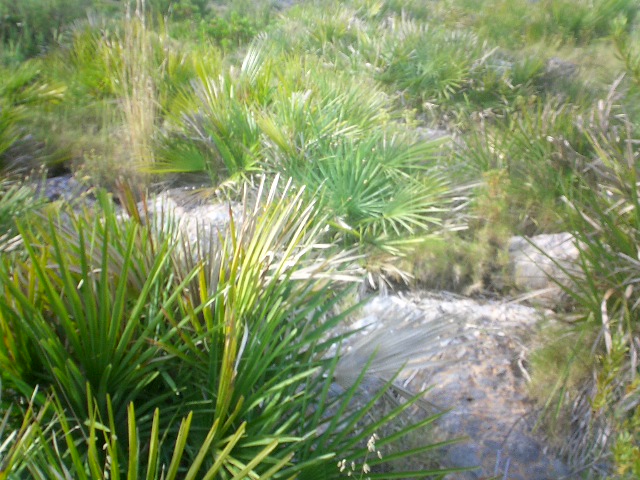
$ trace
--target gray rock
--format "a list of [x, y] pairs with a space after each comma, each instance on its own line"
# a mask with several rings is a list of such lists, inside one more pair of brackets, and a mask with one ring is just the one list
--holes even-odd
[[529, 436], [518, 434], [509, 439], [510, 446], [509, 451], [510, 456], [516, 461], [520, 462], [535, 463], [539, 458], [542, 450], [540, 444]]
[[431, 407], [453, 409], [436, 421], [428, 434], [431, 442], [466, 437], [468, 441], [448, 447], [441, 455], [445, 467], [479, 467], [474, 470], [452, 474], [444, 477], [449, 480], [470, 480], [482, 478], [530, 479], [559, 478], [559, 472], [567, 471], [554, 454], [543, 450], [544, 439], [532, 431], [536, 418], [527, 390], [526, 363], [517, 364], [517, 360], [527, 353], [527, 339], [543, 316], [533, 307], [511, 303], [492, 301], [481, 302], [453, 294], [421, 292], [409, 294], [374, 297], [363, 309], [363, 318], [354, 324], [365, 328], [361, 333], [365, 338], [380, 329], [393, 332], [394, 326], [400, 327], [398, 320], [406, 316], [414, 319], [410, 324], [412, 328], [420, 329], [436, 318], [456, 319], [457, 335], [442, 342], [441, 358], [451, 360], [435, 366], [424, 368], [409, 368], [401, 373], [398, 379], [402, 386], [411, 391], [432, 387], [425, 395], [425, 399]]
[[560, 285], [571, 286], [572, 278], [579, 274], [577, 267], [579, 252], [575, 238], [569, 233], [539, 235], [530, 238], [518, 237], [512, 237], [509, 244], [511, 283], [518, 290], [529, 294], [528, 298], [539, 305], [551, 308], [561, 305], [566, 299], [566, 295]]
[[[151, 217], [156, 220], [161, 228], [167, 229], [169, 225], [177, 226], [179, 234], [193, 250], [198, 248], [206, 252], [218, 241], [219, 233], [224, 235], [232, 220], [239, 225], [242, 221], [242, 206], [237, 203], [225, 203], [211, 200], [207, 201], [195, 201], [191, 198], [185, 196], [183, 189], [176, 189], [163, 192], [146, 203]], [[138, 206], [142, 211], [142, 205]]]
[[71, 203], [86, 200], [90, 193], [90, 188], [78, 181], [76, 177], [70, 174], [67, 174], [49, 178], [42, 180], [33, 182], [36, 193], [48, 201], [56, 201], [60, 200]]
[[452, 446], [447, 452], [446, 459], [447, 464], [453, 467], [460, 468], [476, 467], [481, 464], [478, 448], [477, 446], [471, 443], [465, 443]]
[[565, 80], [569, 80], [575, 77], [578, 71], [578, 66], [574, 63], [562, 59], [557, 57], [551, 57], [547, 62], [545, 66], [545, 72], [548, 79], [552, 81]]

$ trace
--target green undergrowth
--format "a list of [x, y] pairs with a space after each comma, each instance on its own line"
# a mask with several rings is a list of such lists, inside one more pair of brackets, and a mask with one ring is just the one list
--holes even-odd
[[[170, 277], [178, 259], [169, 238], [154, 239], [144, 226], [129, 224], [113, 238], [113, 213], [104, 213], [104, 226], [72, 215], [71, 224], [41, 216], [43, 225], [14, 222], [39, 205], [13, 180], [45, 165], [52, 172], [73, 172], [113, 191], [126, 178], [142, 190], [197, 174], [219, 198], [241, 200], [246, 186], [277, 177], [289, 179], [288, 195], [296, 199], [297, 208], [281, 206], [293, 217], [312, 203], [320, 213], [306, 218], [319, 246], [365, 270], [370, 286], [409, 284], [468, 293], [513, 293], [508, 278], [506, 253], [510, 236], [573, 231], [581, 243], [580, 289], [568, 293], [572, 318], [561, 338], [586, 339], [584, 351], [548, 344], [534, 359], [541, 401], [560, 439], [585, 404], [591, 405], [589, 429], [575, 434], [581, 446], [565, 452], [575, 463], [598, 464], [601, 454], [622, 479], [638, 474], [637, 329], [637, 140], [640, 134], [640, 42], [637, 3], [630, 0], [484, 0], [301, 2], [170, 0], [91, 2], [84, 0], [0, 1], [0, 175], [3, 179], [0, 215], [4, 291], [14, 300], [4, 300], [4, 357], [11, 370], [10, 394], [30, 398], [42, 367], [49, 365], [49, 376], [24, 412], [28, 416], [14, 445], [38, 443], [51, 432], [65, 436], [77, 428], [64, 416], [71, 412], [94, 427], [80, 430], [67, 455], [86, 455], [86, 475], [105, 475], [109, 462], [147, 454], [132, 444], [145, 437], [158, 456], [157, 465], [176, 465], [178, 477], [202, 460], [200, 446], [214, 444], [226, 464], [208, 466], [224, 478], [242, 477], [245, 466], [258, 474], [293, 475], [324, 461], [334, 476], [341, 472], [321, 454], [335, 455], [347, 436], [315, 445], [306, 432], [289, 430], [310, 398], [283, 379], [243, 393], [197, 412], [225, 383], [237, 357], [216, 358], [210, 345], [240, 348], [246, 339], [222, 336], [207, 310], [229, 278], [220, 265], [195, 265]], [[101, 364], [107, 377], [84, 378], [101, 368], [80, 364], [83, 350], [71, 321], [84, 311], [86, 321], [97, 329], [109, 315], [90, 299], [91, 288], [132, 317], [130, 334], [154, 345], [154, 360], [118, 348], [117, 324], [109, 332], [122, 366]], [[189, 361], [200, 366], [185, 381], [220, 367], [200, 397], [157, 397], [156, 393], [188, 390], [178, 383]], [[289, 287], [269, 283], [282, 303], [259, 304], [266, 316], [269, 308], [303, 322]], [[331, 368], [306, 359], [303, 369], [289, 374], [323, 392], [317, 368]], [[255, 299], [243, 283], [242, 298], [228, 308], [231, 318], [246, 316]], [[134, 369], [137, 356], [168, 367], [156, 376]], [[27, 468], [33, 474], [54, 453], [44, 442]], [[296, 407], [276, 420], [267, 415], [285, 395]], [[601, 453], [593, 449], [607, 428], [618, 433]], [[216, 261], [240, 262], [234, 243]], [[350, 445], [362, 455], [360, 441], [376, 432], [364, 429]], [[272, 264], [250, 281], [276, 279]], [[35, 334], [70, 337], [40, 345]], [[296, 220], [265, 213], [280, 228]], [[113, 431], [133, 443], [125, 448], [112, 438]], [[120, 262], [131, 264], [126, 281], [118, 272]], [[270, 369], [288, 372], [284, 355]], [[26, 250], [10, 242], [20, 230]], [[12, 325], [28, 313], [36, 324]], [[131, 390], [111, 392], [126, 377]], [[69, 357], [61, 351], [65, 342], [76, 342]], [[299, 441], [306, 457], [290, 457]], [[229, 456], [227, 449], [246, 448], [240, 457]], [[61, 301], [50, 293], [60, 289], [69, 296]], [[156, 415], [154, 401], [169, 405]], [[240, 412], [259, 421], [242, 423]], [[177, 288], [175, 299], [162, 291]], [[306, 355], [303, 348], [286, 354]]]
[[[421, 396], [380, 409], [385, 387], [363, 401], [354, 397], [366, 372], [339, 371], [354, 381], [338, 391], [332, 386], [339, 356], [329, 355], [345, 337], [334, 330], [352, 310], [336, 311], [356, 278], [349, 251], [327, 256], [321, 243], [322, 212], [299, 191], [276, 182], [262, 184], [251, 200], [246, 196], [241, 224], [232, 219], [225, 237], [200, 238], [196, 245], [178, 236], [170, 218], [145, 218], [143, 211], [130, 210], [128, 219], [119, 218], [104, 191], [95, 210], [52, 212], [39, 222], [18, 221], [22, 247], [1, 257], [0, 284], [3, 294], [0, 309], [2, 387], [25, 399], [23, 424], [12, 431], [15, 420], [2, 422], [2, 478], [50, 478], [51, 472], [83, 479], [119, 475], [129, 478], [341, 478], [337, 462], [368, 462], [371, 478], [386, 478], [387, 463], [438, 448], [432, 444], [404, 450], [399, 440], [420, 434], [436, 417], [408, 423], [409, 410]], [[411, 478], [445, 474], [445, 470], [420, 468], [396, 474]], [[380, 432], [376, 448], [385, 454], [368, 459], [366, 441]], [[131, 194], [124, 192], [123, 204], [134, 207]]]

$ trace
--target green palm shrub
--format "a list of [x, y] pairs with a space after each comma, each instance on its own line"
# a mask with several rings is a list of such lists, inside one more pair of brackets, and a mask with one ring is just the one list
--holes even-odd
[[[368, 91], [363, 91], [359, 81], [347, 73], [339, 73], [335, 67], [324, 67], [321, 59], [311, 55], [287, 58], [280, 62], [270, 62], [265, 57], [270, 50], [268, 40], [261, 40], [250, 48], [238, 73], [221, 76], [216, 80], [204, 77], [194, 83], [192, 92], [185, 96], [163, 141], [159, 172], [207, 172], [215, 185], [228, 181], [233, 182], [256, 171], [265, 170], [293, 178], [298, 187], [306, 186], [309, 196], [320, 191], [322, 208], [331, 213], [334, 231], [348, 243], [377, 244], [390, 251], [400, 252], [394, 242], [403, 236], [417, 237], [439, 224], [441, 212], [446, 204], [447, 180], [434, 161], [439, 143], [414, 141], [408, 133], [393, 133], [390, 97], [372, 83]], [[310, 77], [311, 68], [318, 72]]]
[[5, 251], [12, 250], [19, 242], [19, 237], [16, 237], [17, 231], [15, 224], [16, 219], [24, 217], [30, 213], [37, 210], [44, 203], [35, 194], [31, 188], [20, 184], [16, 184], [6, 180], [0, 180], [0, 233], [0, 251]]
[[20, 111], [12, 107], [5, 101], [1, 101], [0, 106], [0, 164], [4, 170], [9, 162], [7, 153], [16, 143], [20, 138], [20, 132], [17, 124], [20, 117]]
[[[25, 0], [17, 3], [3, 0], [0, 4], [0, 42], [4, 45], [13, 47], [15, 51], [13, 60], [21, 61], [52, 49], [60, 42], [64, 42], [66, 36], [73, 23], [88, 16], [105, 15], [116, 17], [125, 15], [123, 5], [117, 2], [94, 2], [90, 0], [48, 0], [44, 2], [37, 0]], [[143, 6], [158, 17], [170, 16], [177, 21], [193, 15], [201, 16], [206, 14], [206, 2], [202, 0], [138, 0], [122, 2], [126, 5]]]
[[475, 69], [474, 74], [468, 86], [452, 107], [453, 113], [462, 121], [460, 126], [466, 130], [472, 128], [478, 119], [487, 119], [491, 121], [498, 121], [531, 103], [539, 96], [546, 97], [543, 84], [545, 80], [544, 61], [539, 57], [533, 56], [517, 59], [495, 49], [487, 51], [482, 61]]
[[400, 138], [389, 138], [379, 135], [363, 141], [344, 139], [321, 138], [308, 147], [302, 156], [278, 159], [277, 168], [287, 175], [291, 175], [298, 183], [318, 192], [321, 204], [331, 214], [333, 227], [351, 243], [370, 244], [393, 250], [394, 240], [420, 235], [440, 224], [448, 190], [446, 177], [436, 171], [426, 173], [435, 148], [433, 144], [406, 145]]
[[418, 0], [398, 1], [400, 0], [387, 0], [383, 1], [373, 0], [356, 0], [352, 2], [354, 6], [366, 12], [366, 17], [379, 19], [391, 15], [398, 15], [403, 14], [417, 20], [426, 21], [437, 11], [438, 6], [424, 3]]
[[8, 69], [10, 68], [2, 69], [2, 80], [0, 84], [0, 96], [14, 106], [31, 106], [46, 103], [53, 103], [61, 101], [64, 97], [66, 89], [63, 85], [49, 81], [43, 73], [43, 65], [41, 61], [34, 60], [22, 63], [18, 68]]
[[65, 99], [66, 87], [58, 82], [47, 79], [43, 72], [43, 66], [42, 62], [34, 60], [26, 62], [15, 68], [0, 68], [0, 171], [5, 175], [10, 172], [27, 172], [49, 161], [53, 162], [56, 156], [47, 148], [43, 148], [43, 141], [37, 128], [32, 126], [46, 109]]
[[627, 106], [627, 113], [632, 124], [636, 126], [635, 130], [637, 136], [637, 125], [639, 124], [640, 112], [637, 107], [638, 104], [637, 99], [640, 94], [640, 38], [636, 35], [629, 34], [627, 21], [623, 16], [619, 16], [613, 22], [613, 40], [617, 55], [624, 63], [624, 69], [630, 85], [626, 94], [629, 99]]
[[348, 6], [341, 4], [335, 4], [330, 8], [319, 9], [315, 6], [302, 6], [291, 12], [285, 24], [289, 26], [294, 41], [290, 43], [283, 39], [288, 44], [285, 48], [289, 51], [303, 51], [329, 57], [338, 52], [346, 52], [350, 49], [358, 49], [360, 40], [366, 33], [368, 26], [360, 17], [359, 12]]
[[[381, 55], [386, 29], [383, 17], [375, 13], [377, 9], [375, 5], [370, 8], [363, 5], [351, 5], [341, 2], [325, 4], [320, 8], [312, 3], [300, 4], [293, 7], [276, 23], [269, 28], [267, 32], [269, 43], [274, 51], [286, 55], [284, 60], [290, 69], [301, 62], [306, 62], [311, 58], [318, 62], [318, 72], [332, 72], [339, 78], [345, 78], [345, 74], [349, 74], [359, 81], [370, 82], [383, 63]], [[377, 90], [381, 89], [376, 85], [372, 85]], [[310, 78], [311, 83], [316, 78]]]
[[248, 43], [255, 37], [260, 26], [259, 22], [255, 18], [241, 14], [233, 10], [230, 14], [224, 17], [214, 17], [210, 20], [206, 22], [205, 30], [208, 37], [213, 39], [219, 45], [226, 50]]
[[264, 168], [294, 179], [297, 185], [306, 187], [309, 195], [319, 195], [322, 209], [331, 215], [332, 236], [348, 244], [375, 246], [378, 250], [396, 254], [420, 237], [438, 228], [448, 201], [449, 188], [446, 175], [439, 167], [436, 158], [443, 142], [431, 142], [414, 138], [407, 128], [393, 120], [399, 120], [393, 112], [392, 99], [373, 82], [367, 82], [368, 89], [362, 90], [363, 79], [337, 71], [336, 67], [326, 65], [315, 56], [306, 56], [303, 63], [284, 63], [282, 69], [286, 77], [279, 76], [281, 82], [272, 104], [258, 119], [264, 138]]
[[87, 10], [92, 6], [92, 2], [88, 0], [51, 0], [44, 3], [36, 0], [26, 0], [22, 2], [12, 2], [4, 0], [0, 3], [0, 42], [4, 45], [11, 43], [17, 46], [20, 59], [32, 57], [40, 53], [58, 40], [66, 28], [72, 21], [85, 15]]
[[586, 45], [597, 39], [605, 37], [612, 33], [611, 22], [618, 15], [623, 16], [632, 24], [638, 12], [638, 8], [634, 1], [623, 0], [569, 1], [565, 0], [540, 2], [534, 4], [524, 1], [489, 0], [482, 2], [463, 0], [452, 0], [447, 11], [454, 11], [458, 14], [449, 18], [461, 19], [466, 24], [473, 26], [484, 38], [488, 38], [507, 48], [517, 48], [540, 41]]
[[455, 30], [451, 31], [403, 16], [390, 18], [388, 22], [379, 28], [378, 34], [382, 36], [376, 49], [377, 60], [368, 60], [376, 65], [376, 77], [399, 93], [406, 104], [430, 115], [436, 121], [456, 125], [470, 116], [473, 122], [476, 116], [483, 118], [495, 116], [499, 117], [511, 110], [516, 101], [522, 102], [538, 93], [537, 84], [543, 72], [544, 62], [532, 57], [519, 61], [510, 58], [507, 54], [489, 46], [472, 33]]
[[611, 20], [619, 16], [624, 16], [630, 24], [639, 10], [636, 4], [625, 0], [600, 0], [593, 5], [570, 2], [555, 2], [552, 6], [552, 20], [563, 33], [565, 39], [570, 41], [587, 42], [594, 38], [605, 37], [611, 33]]
[[[3, 342], [0, 358], [3, 383], [11, 390], [30, 398], [36, 386], [53, 396], [53, 405], [41, 394], [34, 396], [34, 409], [44, 412], [31, 431], [37, 441], [30, 455], [13, 457], [14, 474], [27, 471], [41, 479], [52, 471], [75, 478], [114, 476], [157, 478], [161, 471], [184, 478], [209, 474], [213, 478], [287, 478], [339, 478], [338, 457], [350, 461], [365, 457], [367, 437], [391, 424], [394, 433], [379, 441], [379, 448], [390, 449], [400, 439], [431, 423], [432, 417], [415, 422], [400, 421], [420, 396], [382, 412], [377, 406], [388, 387], [378, 389], [364, 404], [353, 404], [366, 370], [338, 394], [331, 392], [339, 357], [336, 353], [344, 336], [333, 330], [350, 312], [336, 309], [348, 293], [339, 283], [355, 280], [350, 251], [326, 256], [326, 244], [319, 243], [324, 227], [316, 206], [304, 199], [304, 189], [274, 185], [263, 184], [255, 194], [246, 195], [241, 219], [233, 220], [226, 235], [195, 243], [175, 230], [158, 227], [173, 224], [167, 216], [148, 217], [133, 210], [132, 195], [123, 197], [131, 212], [129, 219], [117, 216], [104, 193], [95, 212], [62, 214], [19, 226], [26, 256], [19, 258], [2, 257], [0, 315]], [[418, 452], [399, 449], [385, 459], [370, 462], [373, 468]], [[426, 475], [425, 471], [403, 473], [403, 479]], [[383, 472], [371, 478], [390, 478]], [[418, 451], [436, 448], [429, 444]]]
[[403, 18], [395, 19], [391, 27], [393, 34], [389, 36], [388, 45], [385, 49], [384, 55], [386, 63], [380, 76], [381, 80], [406, 93], [412, 103], [422, 107], [426, 103], [438, 103], [447, 100], [465, 90], [472, 78], [474, 69], [483, 55], [483, 46], [474, 35], [460, 32], [448, 32]]
[[580, 195], [579, 180], [581, 172], [587, 170], [592, 149], [587, 138], [580, 129], [575, 119], [584, 112], [584, 108], [560, 102], [557, 98], [539, 99], [516, 108], [502, 121], [492, 124], [487, 122], [467, 136], [467, 145], [454, 153], [454, 162], [467, 170], [470, 177], [503, 175], [507, 181], [500, 185], [506, 195], [506, 221], [511, 227], [529, 234], [561, 228], [563, 207], [561, 199], [563, 195], [573, 198]]
[[159, 150], [159, 165], [154, 169], [158, 172], [207, 172], [214, 185], [226, 181], [237, 181], [258, 170], [258, 155], [261, 146], [260, 131], [256, 119], [256, 108], [269, 102], [271, 76], [269, 62], [264, 60], [264, 53], [257, 47], [249, 50], [237, 75], [229, 72], [215, 80], [202, 73], [192, 84], [191, 92], [184, 96], [174, 115], [173, 128], [166, 132]]
[[364, 138], [374, 131], [388, 128], [393, 120], [399, 120], [399, 116], [393, 110], [392, 99], [373, 79], [343, 71], [336, 65], [325, 65], [323, 58], [312, 55], [306, 55], [301, 58], [294, 57], [286, 60], [277, 74], [280, 82], [277, 95], [274, 99], [272, 110], [275, 120], [282, 128], [287, 130], [289, 137], [299, 137], [298, 148], [304, 148], [305, 137], [309, 142], [318, 132], [322, 135], [348, 136], [355, 138]]
[[74, 22], [60, 48], [47, 57], [47, 66], [58, 76], [64, 78], [74, 96], [73, 101], [86, 103], [123, 96], [131, 84], [121, 84], [123, 76], [130, 74], [133, 68], [146, 69], [158, 91], [158, 101], [163, 110], [168, 108], [181, 90], [187, 86], [198, 70], [218, 72], [220, 59], [220, 51], [210, 46], [204, 47], [176, 41], [168, 31], [169, 25], [163, 21], [155, 21], [150, 12], [145, 10], [130, 14], [130, 19], [121, 20], [104, 17], [92, 17], [88, 20]]
[[[150, 230], [140, 230], [133, 221], [119, 225], [115, 214], [103, 198], [103, 217], [91, 219], [90, 215], [34, 223], [20, 228], [23, 244], [29, 256], [21, 260], [4, 258], [2, 287], [7, 297], [2, 307], [2, 318], [5, 335], [31, 337], [28, 350], [12, 349], [4, 352], [4, 357], [17, 362], [4, 366], [5, 372], [20, 389], [29, 388], [31, 380], [55, 387], [78, 418], [87, 417], [86, 383], [90, 385], [106, 418], [106, 396], [111, 396], [115, 406], [116, 423], [121, 424], [126, 415], [126, 404], [136, 398], [139, 411], [152, 408], [157, 400], [155, 366], [151, 360], [158, 355], [158, 347], [147, 344], [152, 333], [157, 342], [170, 330], [162, 328], [163, 314], [158, 309], [170, 310], [176, 302], [177, 293], [171, 294], [169, 269], [171, 264], [169, 240], [154, 242]], [[29, 350], [35, 354], [25, 356]]]
[[[149, 172], [156, 159], [156, 151], [159, 128], [167, 112], [171, 110], [182, 92], [197, 75], [217, 75], [220, 70], [221, 55], [219, 49], [179, 42], [169, 36], [167, 24], [160, 18], [157, 22], [141, 1], [136, 10], [131, 10], [122, 18], [92, 17], [69, 28], [68, 34], [58, 50], [47, 57], [46, 62], [51, 78], [62, 78], [69, 91], [66, 101], [52, 114], [46, 117], [54, 141], [71, 144], [77, 164], [98, 183], [114, 187], [114, 171], [129, 177], [136, 175], [142, 180], [149, 178]], [[59, 117], [65, 118], [66, 128], [59, 128]]]
[[[244, 432], [243, 427], [227, 440], [224, 450], [217, 453], [217, 460], [206, 472], [200, 470], [218, 426], [214, 424], [193, 461], [189, 463], [185, 449], [190, 432], [192, 421], [191, 413], [181, 420], [177, 435], [172, 446], [166, 446], [166, 437], [160, 437], [159, 409], [154, 410], [151, 432], [148, 440], [139, 438], [137, 419], [133, 404], [129, 404], [127, 422], [127, 441], [124, 445], [115, 433], [114, 419], [110, 408], [108, 422], [99, 417], [97, 405], [89, 409], [89, 417], [86, 422], [87, 432], [78, 441], [74, 441], [75, 429], [67, 417], [63, 405], [55, 396], [49, 397], [39, 409], [35, 401], [37, 389], [31, 398], [20, 425], [17, 429], [7, 434], [11, 410], [7, 410], [0, 425], [0, 438], [4, 439], [0, 454], [0, 479], [22, 478], [26, 472], [34, 479], [65, 478], [103, 478], [123, 475], [129, 480], [144, 478], [148, 480], [159, 479], [176, 479], [181, 469], [188, 469], [183, 478], [218, 478], [223, 463], [229, 460], [231, 451]], [[262, 461], [277, 443], [265, 447], [250, 465], [235, 464], [241, 469], [231, 478], [240, 480], [251, 474], [252, 469]], [[287, 462], [286, 458], [259, 478], [270, 478]], [[172, 454], [170, 463], [160, 464], [160, 452], [167, 448]], [[124, 452], [127, 458], [127, 465], [119, 465]], [[101, 450], [106, 450], [106, 456], [100, 454]]]
[[[631, 126], [618, 119], [607, 117], [612, 108], [605, 105], [596, 114], [597, 121], [588, 126], [590, 138], [598, 155], [594, 168], [597, 172], [597, 186], [584, 201], [575, 204], [575, 226], [580, 228], [577, 238], [582, 242], [581, 257], [588, 281], [582, 284], [582, 288], [571, 292], [585, 312], [587, 321], [603, 332], [599, 348], [604, 347], [604, 353], [598, 370], [597, 395], [594, 400], [596, 421], [602, 418], [613, 421], [620, 434], [617, 440], [623, 441], [624, 437], [637, 439], [640, 432], [631, 420], [637, 414], [638, 404], [630, 399], [638, 395], [637, 366], [633, 358], [638, 347], [634, 343], [638, 333], [638, 298], [634, 288], [639, 272], [637, 262], [640, 227], [637, 152], [633, 140]], [[619, 473], [623, 473], [638, 459], [636, 454], [634, 460], [618, 463]], [[619, 462], [623, 457], [615, 459]]]
[[[632, 478], [637, 473], [638, 455], [633, 446], [640, 434], [638, 427], [638, 366], [636, 358], [638, 331], [638, 297], [635, 286], [639, 277], [638, 262], [638, 236], [640, 232], [637, 149], [633, 134], [634, 129], [624, 114], [615, 111], [616, 84], [607, 99], [600, 102], [580, 126], [593, 151], [583, 168], [576, 170], [579, 182], [564, 199], [569, 207], [567, 222], [576, 239], [580, 255], [576, 271], [565, 271], [575, 282], [563, 287], [573, 302], [572, 321], [562, 334], [562, 343], [572, 342], [571, 352], [558, 356], [553, 349], [563, 349], [551, 342], [543, 361], [556, 354], [554, 369], [560, 373], [553, 379], [552, 388], [545, 402], [552, 423], [563, 424], [570, 432], [571, 441], [563, 446], [564, 451], [576, 465], [606, 463], [613, 478]], [[567, 418], [583, 418], [579, 424], [569, 422]], [[580, 191], [579, 195], [574, 194], [577, 187]]]
[[[248, 3], [239, 1], [231, 2], [208, 2], [204, 0], [184, 0], [167, 2], [163, 0], [160, 2], [169, 3], [169, 8], [161, 8], [160, 11], [166, 11], [165, 16], [169, 18], [168, 28], [170, 35], [183, 41], [190, 40], [200, 43], [206, 43], [208, 47], [215, 46], [232, 55], [238, 48], [248, 44], [262, 31], [268, 27], [278, 6], [272, 2], [260, 1], [255, 1]], [[153, 11], [158, 12], [157, 2], [152, 2]]]

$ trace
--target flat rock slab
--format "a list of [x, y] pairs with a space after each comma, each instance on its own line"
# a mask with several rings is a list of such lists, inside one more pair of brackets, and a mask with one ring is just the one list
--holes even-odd
[[481, 302], [449, 294], [412, 293], [404, 296], [375, 297], [365, 306], [360, 326], [407, 316], [422, 317], [425, 321], [437, 317], [458, 319], [458, 336], [443, 345], [443, 351], [451, 361], [432, 369], [403, 372], [399, 380], [405, 388], [416, 392], [427, 387], [433, 387], [424, 395], [427, 401], [439, 407], [452, 410], [439, 419], [427, 442], [448, 440], [466, 436], [467, 440], [439, 451], [439, 459], [447, 467], [475, 467], [470, 471], [448, 475], [447, 479], [471, 480], [493, 477], [508, 480], [555, 480], [569, 475], [569, 470], [545, 447], [544, 440], [532, 430], [537, 417], [533, 401], [528, 397], [526, 364], [527, 340], [543, 316], [532, 307], [502, 302]]

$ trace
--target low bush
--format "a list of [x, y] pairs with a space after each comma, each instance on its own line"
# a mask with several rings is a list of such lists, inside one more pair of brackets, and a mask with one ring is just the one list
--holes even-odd
[[[249, 49], [240, 69], [216, 79], [202, 78], [196, 82], [176, 113], [161, 151], [163, 160], [157, 168], [166, 172], [207, 171], [214, 184], [234, 183], [256, 171], [275, 172], [293, 179], [299, 188], [306, 187], [309, 196], [319, 195], [321, 204], [331, 215], [333, 231], [346, 246], [354, 243], [375, 245], [398, 252], [401, 237], [418, 237], [440, 223], [448, 191], [446, 175], [437, 168], [435, 158], [441, 143], [418, 141], [399, 127], [395, 133], [390, 121], [391, 99], [372, 84], [371, 90], [364, 92], [358, 82], [348, 74], [340, 74], [332, 67], [322, 67], [316, 57], [305, 57], [302, 69], [298, 59], [284, 61], [278, 67], [267, 58], [268, 44], [256, 43]], [[306, 72], [311, 65], [318, 69], [318, 74], [311, 79]]]
[[260, 49], [256, 47], [249, 50], [241, 67], [237, 73], [231, 70], [215, 79], [203, 72], [193, 81], [190, 91], [184, 94], [171, 114], [171, 123], [167, 129], [159, 147], [159, 163], [155, 168], [155, 172], [206, 172], [214, 185], [241, 180], [259, 170], [259, 153], [261, 148], [260, 133], [256, 117], [260, 108], [270, 102], [271, 63]]
[[491, 175], [500, 171], [506, 181], [502, 183], [505, 195], [507, 217], [502, 219], [516, 231], [531, 234], [553, 231], [564, 227], [562, 195], [573, 198], [582, 194], [578, 179], [583, 171], [588, 170], [589, 158], [593, 151], [586, 137], [580, 130], [576, 121], [584, 110], [579, 107], [553, 100], [535, 100], [532, 104], [519, 106], [509, 115], [493, 124], [488, 121], [478, 129], [467, 136], [467, 144], [456, 152], [453, 163], [466, 168], [471, 178], [478, 178], [479, 174]]
[[392, 34], [389, 39], [390, 44], [385, 50], [386, 63], [380, 77], [384, 81], [390, 83], [413, 98], [417, 99], [419, 107], [425, 103], [439, 103], [449, 99], [467, 88], [471, 80], [475, 65], [482, 56], [482, 45], [473, 35], [460, 32], [447, 32], [434, 27], [424, 26], [408, 19], [396, 19], [391, 27]]
[[[639, 438], [640, 432], [635, 421], [638, 413], [638, 296], [636, 290], [639, 273], [637, 260], [640, 228], [638, 179], [637, 144], [632, 135], [633, 128], [622, 113], [617, 113], [614, 105], [616, 94], [613, 88], [607, 100], [600, 101], [580, 127], [593, 148], [593, 153], [583, 168], [575, 170], [581, 194], [565, 200], [570, 208], [567, 214], [568, 223], [576, 238], [580, 253], [578, 273], [566, 272], [577, 281], [564, 290], [573, 299], [572, 326], [565, 331], [562, 338], [573, 338], [572, 354], [560, 355], [554, 368], [561, 373], [550, 383], [556, 385], [546, 404], [564, 426], [563, 437], [569, 429], [571, 441], [563, 445], [564, 453], [577, 465], [592, 464], [605, 470], [608, 462], [620, 475], [608, 478], [631, 478], [637, 469], [638, 457], [630, 442]], [[582, 418], [581, 422], [562, 421], [563, 418]], [[613, 445], [614, 458], [609, 457]], [[547, 358], [552, 350], [546, 350]]]
[[47, 81], [43, 71], [43, 64], [38, 61], [28, 61], [13, 69], [0, 67], [0, 174], [5, 175], [12, 173], [27, 173], [32, 169], [37, 169], [43, 164], [52, 163], [63, 155], [46, 145], [46, 140], [38, 129], [33, 126], [34, 119], [43, 114], [53, 105], [65, 100], [66, 89], [63, 84], [53, 81]]
[[541, 41], [551, 44], [558, 42], [573, 44], [587, 44], [597, 39], [606, 37], [612, 33], [611, 22], [617, 16], [623, 16], [628, 22], [629, 27], [634, 21], [638, 12], [638, 6], [631, 0], [569, 1], [565, 0], [536, 2], [495, 0], [488, 0], [480, 3], [467, 0], [451, 0], [449, 10], [456, 13], [448, 18], [460, 20], [471, 26], [485, 38], [490, 38], [499, 45], [509, 48], [517, 48]]
[[[61, 37], [71, 22], [86, 15], [93, 3], [89, 0], [52, 0], [44, 2], [37, 0], [28, 0], [17, 2], [2, 0], [0, 4], [0, 44], [5, 45], [13, 45], [14, 51], [14, 61], [21, 61], [44, 52]], [[2, 56], [0, 61], [8, 60]]]
[[3, 179], [0, 183], [0, 233], [0, 253], [13, 250], [20, 242], [15, 224], [16, 219], [26, 217], [29, 213], [38, 209], [43, 203], [32, 189], [19, 183], [13, 183]]
[[[277, 182], [270, 187], [262, 183], [253, 203], [245, 198], [241, 224], [232, 219], [226, 237], [178, 241], [178, 230], [157, 228], [172, 222], [166, 217], [139, 223], [144, 213], [133, 211], [129, 221], [117, 216], [104, 193], [97, 211], [48, 217], [45, 222], [23, 223], [19, 226], [27, 256], [17, 261], [3, 257], [0, 269], [0, 326], [4, 340], [0, 352], [2, 379], [6, 387], [33, 401], [25, 419], [38, 412], [27, 438], [23, 429], [6, 443], [18, 442], [6, 461], [9, 478], [18, 478], [22, 471], [43, 479], [43, 469], [66, 472], [75, 478], [94, 478], [107, 474], [158, 478], [161, 472], [189, 479], [199, 471], [225, 478], [289, 478], [340, 478], [337, 461], [356, 462], [367, 454], [366, 440], [389, 424], [393, 432], [377, 441], [379, 450], [392, 449], [395, 442], [434, 421], [431, 417], [415, 422], [392, 422], [418, 401], [419, 395], [384, 412], [376, 407], [393, 379], [361, 403], [355, 396], [367, 370], [341, 373], [354, 380], [336, 392], [332, 387], [343, 337], [332, 329], [350, 313], [333, 310], [347, 291], [340, 285], [353, 280], [349, 252], [327, 255], [325, 245], [318, 243], [323, 228], [316, 207], [288, 185], [279, 191]], [[369, 459], [373, 478], [385, 478], [384, 463], [436, 447], [430, 444], [410, 451], [391, 450], [388, 457]], [[404, 479], [425, 476], [429, 471], [403, 472]], [[42, 394], [33, 394], [38, 385]]]

